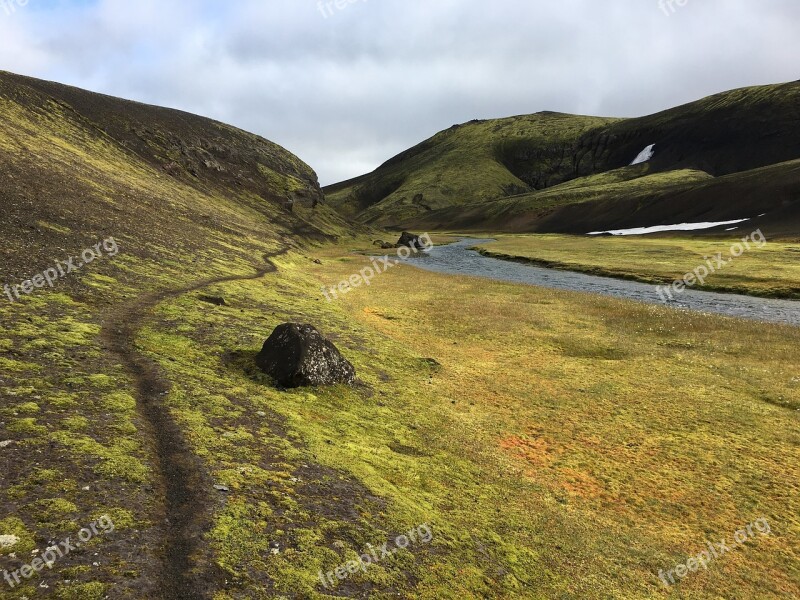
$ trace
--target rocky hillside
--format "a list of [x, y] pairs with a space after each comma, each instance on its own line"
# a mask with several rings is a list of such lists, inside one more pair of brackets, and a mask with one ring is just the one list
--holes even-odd
[[[615, 227], [652, 225], [657, 212], [670, 222], [682, 215], [659, 209], [641, 213], [641, 219], [630, 219], [630, 202], [676, 202], [679, 194], [693, 189], [692, 203], [705, 220], [719, 220], [734, 205], [739, 217], [752, 217], [779, 208], [784, 209], [796, 199], [791, 167], [776, 167], [781, 174], [779, 183], [766, 176], [761, 197], [748, 194], [748, 202], [720, 200], [719, 192], [737, 195], [737, 179], [727, 179], [717, 187], [708, 180], [754, 171], [741, 181], [750, 182], [759, 177], [758, 169], [800, 159], [800, 82], [735, 90], [646, 117], [631, 119], [603, 119], [550, 113], [471, 123], [449, 129], [391, 160], [369, 175], [328, 187], [325, 191], [334, 207], [365, 222], [394, 227], [435, 224], [447, 228], [486, 228], [516, 231], [582, 231]], [[640, 153], [653, 144], [652, 158], [641, 165], [629, 166]], [[582, 219], [579, 227], [570, 226], [575, 215], [590, 211], [592, 222]], [[775, 224], [787, 225], [781, 212]]]
[[[198, 457], [208, 455], [209, 443], [185, 432], [186, 422], [163, 399], [174, 384], [151, 356], [186, 357], [186, 348], [145, 353], [142, 339], [155, 320], [174, 333], [177, 314], [197, 314], [199, 322], [180, 331], [199, 340], [216, 326], [215, 306], [192, 294], [186, 308], [158, 320], [153, 314], [158, 304], [218, 282], [257, 279], [275, 268], [268, 258], [299, 249], [298, 260], [316, 243], [349, 235], [353, 228], [326, 206], [314, 171], [286, 150], [262, 138], [208, 119], [0, 72], [0, 286], [0, 452], [0, 571], [12, 579], [1, 582], [1, 598], [196, 598], [199, 590], [218, 589], [226, 580], [219, 560], [198, 537], [213, 527], [212, 467]], [[27, 578], [24, 564], [54, 543], [72, 537], [89, 524], [101, 525], [90, 545], [60, 558], [52, 568]], [[223, 415], [239, 413], [230, 404], [220, 413], [202, 407], [192, 422], [213, 433]], [[263, 335], [255, 317], [248, 322], [256, 337]], [[262, 316], [266, 306], [253, 307]]]

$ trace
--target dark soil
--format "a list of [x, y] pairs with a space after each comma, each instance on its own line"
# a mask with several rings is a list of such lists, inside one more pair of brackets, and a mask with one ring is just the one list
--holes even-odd
[[147, 294], [119, 308], [104, 323], [102, 334], [109, 344], [109, 349], [116, 354], [135, 381], [137, 403], [142, 415], [147, 421], [157, 454], [156, 464], [160, 474], [164, 499], [165, 526], [163, 544], [162, 594], [164, 600], [189, 600], [209, 597], [203, 590], [209, 588], [208, 583], [221, 577], [220, 573], [200, 572], [194, 571], [192, 557], [196, 552], [210, 517], [210, 505], [207, 492], [213, 483], [200, 462], [188, 446], [181, 430], [162, 401], [170, 389], [170, 383], [162, 374], [157, 363], [137, 350], [136, 336], [154, 308], [162, 301], [189, 293], [211, 285], [226, 282], [257, 279], [277, 269], [271, 264], [247, 277], [236, 276], [204, 280], [183, 288]]

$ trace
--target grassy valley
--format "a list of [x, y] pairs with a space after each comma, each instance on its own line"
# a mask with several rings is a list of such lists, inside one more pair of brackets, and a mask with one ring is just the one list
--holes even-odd
[[[747, 175], [724, 175], [725, 165], [620, 165], [607, 143], [580, 145], [625, 121], [547, 114], [468, 124], [443, 133], [384, 166], [387, 178], [370, 176], [323, 193], [310, 166], [266, 139], [200, 117], [4, 73], [0, 75], [0, 272], [12, 295], [0, 301], [0, 599], [19, 600], [350, 598], [589, 598], [790, 598], [798, 596], [800, 514], [798, 328], [691, 313], [604, 297], [423, 271], [399, 265], [330, 302], [323, 292], [377, 263], [374, 239], [394, 237], [371, 224], [506, 203], [539, 203], [553, 208], [607, 203], [617, 196], [644, 206], [655, 189], [670, 197]], [[552, 265], [662, 281], [683, 273], [703, 254], [721, 251], [728, 240], [590, 238], [561, 236], [501, 236], [488, 250]], [[356, 385], [282, 390], [255, 367], [255, 357], [276, 326], [286, 322], [312, 323], [331, 339], [358, 371]], [[756, 293], [797, 288], [797, 271], [783, 256], [798, 250], [788, 240], [744, 256], [709, 284]], [[6, 580], [47, 549], [106, 517], [115, 525], [34, 575], [9, 586]], [[661, 577], [702, 550], [759, 520], [770, 528], [670, 585]], [[790, 210], [797, 162], [764, 167], [744, 162], [754, 194], [767, 177], [783, 190], [777, 210]], [[14, 287], [94, 247], [93, 260], [47, 286]], [[351, 572], [344, 566], [424, 526], [430, 534]], [[570, 147], [593, 148], [576, 173]]]
[[[793, 375], [798, 329], [698, 315], [599, 297], [420, 272], [412, 266], [397, 267], [335, 302], [327, 302], [319, 290], [371, 264], [352, 250], [371, 251], [367, 239], [319, 248], [320, 266], [295, 252], [275, 260], [279, 271], [261, 281], [225, 283], [211, 288], [230, 303], [209, 313], [191, 294], [161, 305], [140, 343], [177, 384], [166, 399], [215, 481], [230, 488], [210, 536], [209, 555], [219, 561], [231, 586], [217, 598], [303, 597], [526, 598], [708, 598], [716, 595], [777, 599], [797, 593], [795, 538], [800, 531], [794, 490], [800, 384]], [[261, 379], [251, 364], [267, 330], [282, 322], [301, 319], [319, 324], [357, 366], [361, 386], [279, 392]], [[773, 531], [669, 590], [657, 576], [703, 548], [705, 539], [731, 538], [736, 530], [764, 516]], [[335, 568], [371, 545], [377, 547], [421, 522], [430, 525], [434, 539], [325, 589], [318, 574]]]

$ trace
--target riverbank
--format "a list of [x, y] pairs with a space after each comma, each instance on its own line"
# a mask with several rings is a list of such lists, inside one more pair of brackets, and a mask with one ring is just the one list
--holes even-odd
[[[483, 255], [504, 260], [510, 260], [543, 267], [627, 280], [656, 285], [669, 285], [704, 265], [710, 272], [709, 263], [716, 269], [701, 283], [696, 283], [692, 289], [747, 295], [766, 298], [800, 299], [800, 244], [789, 242], [772, 242], [767, 239], [764, 245], [753, 243], [737, 257], [732, 254], [732, 248], [752, 232], [744, 229], [724, 239], [711, 239], [704, 237], [643, 237], [639, 236], [613, 237], [594, 237], [550, 234], [544, 235], [494, 235], [495, 242], [479, 244], [478, 250]], [[718, 267], [717, 255], [726, 261], [724, 267]]]
[[484, 256], [471, 248], [489, 243], [491, 239], [463, 238], [455, 243], [435, 247], [426, 253], [411, 259], [411, 264], [422, 269], [450, 275], [468, 275], [494, 280], [596, 295], [609, 296], [649, 304], [668, 305], [678, 319], [684, 311], [712, 313], [738, 318], [800, 326], [800, 303], [795, 300], [766, 298], [753, 296], [695, 290], [688, 287], [679, 292], [654, 285], [619, 278], [605, 277], [572, 271], [547, 268]]

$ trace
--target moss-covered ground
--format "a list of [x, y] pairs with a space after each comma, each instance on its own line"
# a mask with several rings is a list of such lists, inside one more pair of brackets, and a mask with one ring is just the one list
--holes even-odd
[[[276, 597], [319, 598], [328, 596], [446, 598], [788, 598], [798, 593], [798, 409], [800, 405], [800, 381], [796, 376], [798, 329], [683, 313], [605, 298], [425, 273], [408, 266], [397, 267], [335, 302], [326, 302], [319, 286], [332, 285], [364, 267], [367, 259], [349, 250], [368, 250], [368, 241], [361, 246], [328, 247], [310, 255], [294, 253], [276, 260], [280, 271], [255, 282], [226, 283], [210, 290], [226, 298], [228, 307], [211, 307], [191, 295], [163, 304], [142, 338], [142, 348], [161, 364], [175, 387], [166, 400], [222, 491], [210, 490], [218, 502], [206, 556], [225, 571], [227, 583], [215, 600]], [[285, 321], [312, 322], [333, 339], [358, 369], [358, 387], [279, 391], [252, 369], [253, 358], [275, 325]], [[326, 590], [317, 576], [351, 559], [370, 544], [378, 546], [422, 522], [432, 527], [435, 538]], [[773, 530], [667, 590], [657, 575], [703, 550], [706, 540], [720, 541], [763, 516]]]

